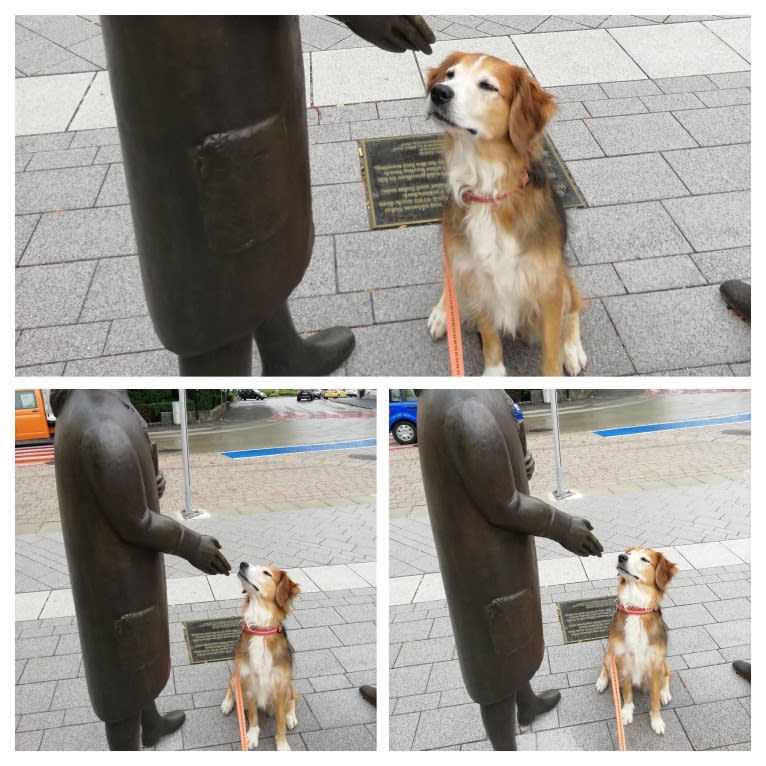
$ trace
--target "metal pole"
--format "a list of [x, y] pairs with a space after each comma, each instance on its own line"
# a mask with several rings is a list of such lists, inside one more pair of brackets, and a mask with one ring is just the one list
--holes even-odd
[[189, 452], [188, 443], [188, 429], [186, 399], [186, 393], [185, 389], [179, 389], [179, 400], [181, 407], [181, 412], [180, 416], [181, 424], [181, 434], [182, 458], [184, 473], [184, 490], [185, 506], [181, 513], [184, 518], [194, 518], [199, 512], [194, 510], [192, 504], [192, 495], [190, 481]]
[[569, 496], [573, 493], [566, 488], [563, 472], [561, 454], [558, 412], [557, 389], [549, 390], [551, 412], [551, 416], [554, 444], [554, 455], [556, 470], [556, 480], [557, 486], [553, 494], [555, 498], [562, 499]]

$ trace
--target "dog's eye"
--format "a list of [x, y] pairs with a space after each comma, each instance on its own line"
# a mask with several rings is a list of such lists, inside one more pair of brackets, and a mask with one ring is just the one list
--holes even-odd
[[642, 561], [646, 563], [650, 563], [648, 558], [644, 557], [641, 557], [641, 561]]
[[446, 73], [446, 79], [450, 80], [454, 78], [455, 74], [453, 70], [448, 70]]
[[269, 571], [265, 570], [263, 570], [263, 574], [271, 578], [272, 576], [272, 575]]
[[479, 87], [484, 90], [492, 92], [498, 92], [498, 88], [491, 83], [485, 80], [479, 81]]

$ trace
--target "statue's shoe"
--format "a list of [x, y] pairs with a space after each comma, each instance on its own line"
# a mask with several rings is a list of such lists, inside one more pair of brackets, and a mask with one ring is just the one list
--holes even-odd
[[150, 727], [142, 726], [142, 743], [144, 747], [151, 747], [157, 744], [162, 737], [174, 732], [182, 726], [186, 719], [186, 714], [182, 711], [178, 710], [170, 712], [159, 718], [159, 724]]
[[529, 725], [539, 716], [553, 709], [559, 702], [561, 695], [558, 690], [552, 689], [543, 692], [535, 697], [535, 701], [531, 706], [522, 708], [518, 705], [518, 721], [521, 726], [525, 726]]

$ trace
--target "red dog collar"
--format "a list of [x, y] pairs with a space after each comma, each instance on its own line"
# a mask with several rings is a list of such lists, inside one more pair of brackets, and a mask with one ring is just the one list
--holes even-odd
[[525, 170], [518, 185], [500, 194], [487, 196], [479, 195], [475, 194], [471, 189], [467, 189], [462, 192], [461, 197], [464, 202], [476, 202], [488, 204], [500, 202], [509, 198], [519, 191], [529, 183], [529, 175], [527, 170]]
[[241, 623], [242, 632], [256, 636], [268, 636], [283, 632], [283, 629], [281, 625], [276, 627], [251, 627], [245, 623]]
[[641, 616], [659, 612], [658, 608], [648, 608], [626, 607], [621, 601], [617, 600], [615, 603], [617, 610], [628, 615]]

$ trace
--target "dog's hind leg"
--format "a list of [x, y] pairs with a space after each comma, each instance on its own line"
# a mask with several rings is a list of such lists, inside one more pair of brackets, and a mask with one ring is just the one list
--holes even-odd
[[230, 714], [233, 708], [235, 703], [235, 699], [234, 694], [232, 688], [232, 680], [230, 680], [227, 686], [226, 693], [221, 705], [221, 710], [222, 714], [226, 716]]
[[288, 694], [280, 693], [277, 696], [275, 713], [276, 733], [276, 749], [279, 751], [287, 751], [291, 750], [286, 738], [286, 719], [288, 700]]
[[566, 288], [569, 292], [569, 310], [565, 319], [562, 346], [563, 366], [568, 375], [577, 376], [584, 368], [587, 362], [587, 356], [582, 346], [580, 335], [580, 312], [586, 303], [580, 296], [577, 288], [571, 278], [567, 277], [567, 284]]
[[487, 318], [484, 314], [479, 314], [476, 318], [477, 328], [481, 336], [482, 348], [485, 363], [484, 376], [505, 376], [506, 369], [503, 363], [503, 352], [500, 334], [492, 321]]

